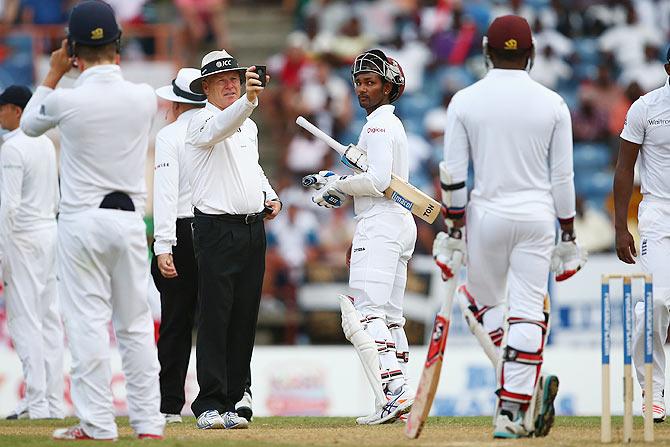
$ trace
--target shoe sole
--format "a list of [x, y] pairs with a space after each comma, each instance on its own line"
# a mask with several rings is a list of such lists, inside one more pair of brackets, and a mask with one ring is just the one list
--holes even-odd
[[236, 413], [241, 417], [245, 418], [247, 421], [251, 421], [251, 420], [253, 416], [253, 412], [251, 408], [244, 406], [245, 407], [240, 407], [236, 409]]
[[557, 376], [551, 375], [546, 376], [542, 399], [542, 404], [540, 412], [536, 418], [535, 425], [535, 437], [544, 437], [548, 435], [554, 423], [555, 413], [554, 402], [558, 392], [559, 382]]
[[507, 432], [494, 432], [492, 436], [496, 439], [518, 439], [522, 437], [519, 435]]
[[374, 425], [389, 424], [393, 423], [401, 416], [410, 412], [414, 401], [413, 402], [413, 398], [409, 403], [404, 402], [400, 404], [396, 410], [385, 417], [374, 421], [367, 424], [368, 425]]
[[224, 428], [229, 430], [238, 429], [248, 429], [248, 422], [244, 421], [246, 422], [241, 422], [232, 426], [228, 427], [224, 427]]

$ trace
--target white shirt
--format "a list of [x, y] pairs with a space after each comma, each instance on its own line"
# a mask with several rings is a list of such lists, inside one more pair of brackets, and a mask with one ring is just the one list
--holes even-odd
[[179, 115], [175, 121], [161, 129], [156, 136], [154, 172], [154, 196], [153, 207], [154, 229], [154, 251], [156, 255], [168, 253], [172, 253], [172, 246], [177, 245], [176, 228], [176, 219], [193, 217], [192, 206], [192, 195], [185, 160], [185, 140], [189, 121], [198, 109], [190, 109]]
[[26, 136], [19, 128], [4, 135], [4, 142], [0, 151], [0, 161], [2, 182], [0, 208], [0, 252], [4, 252], [4, 247], [14, 233], [33, 231], [55, 226], [59, 198], [57, 164], [55, 147], [49, 138], [45, 136], [34, 138]]
[[453, 183], [467, 180], [468, 159], [472, 158], [475, 175], [474, 188], [471, 194], [471, 202], [497, 215], [511, 219], [536, 221], [575, 216], [575, 197], [573, 177], [572, 134], [569, 110], [561, 97], [530, 78], [526, 71], [493, 69], [483, 79], [455, 94], [448, 108], [445, 131], [444, 158]]
[[[409, 175], [409, 162], [407, 137], [402, 123], [394, 113], [395, 107], [391, 105], [382, 105], [366, 117], [367, 121], [361, 132], [357, 145], [363, 152], [367, 153], [368, 169], [366, 173], [358, 174], [368, 176], [378, 191], [383, 192], [389, 187], [392, 172], [401, 179], [407, 180]], [[357, 196], [354, 200], [354, 209], [357, 218], [366, 217], [384, 212], [407, 212], [407, 210], [397, 203], [385, 197]]]
[[38, 87], [25, 109], [21, 121], [21, 127], [28, 136], [38, 136], [57, 125], [61, 133], [60, 165], [61, 173], [61, 213], [73, 213], [99, 207], [106, 194], [117, 191], [128, 194], [133, 201], [136, 211], [143, 214], [146, 200], [145, 168], [149, 134], [157, 107], [156, 97], [153, 88], [146, 84], [136, 84], [124, 80], [119, 65], [100, 65], [85, 70], [79, 77], [72, 88], [60, 88], [55, 90], [42, 86]]
[[192, 117], [188, 126], [185, 150], [185, 158], [193, 195], [192, 203], [200, 211], [210, 214], [241, 214], [256, 213], [263, 210], [265, 200], [277, 199], [277, 195], [270, 185], [259, 163], [257, 126], [249, 117], [259, 102], [250, 103], [244, 95], [223, 111], [207, 101], [205, 108], [198, 110]]
[[670, 87], [667, 80], [666, 85], [650, 92], [636, 100], [630, 108], [627, 115], [622, 133], [621, 138], [630, 142], [641, 145], [639, 164], [641, 191], [645, 198], [651, 197], [663, 199], [670, 199]]

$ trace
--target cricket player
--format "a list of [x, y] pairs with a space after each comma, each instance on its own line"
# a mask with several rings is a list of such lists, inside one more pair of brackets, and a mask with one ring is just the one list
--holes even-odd
[[57, 300], [56, 265], [56, 215], [59, 197], [56, 153], [52, 141], [46, 135], [34, 138], [25, 135], [19, 126], [23, 111], [31, 96], [28, 87], [12, 85], [0, 95], [0, 127], [9, 131], [4, 137], [4, 143], [0, 151], [0, 162], [2, 182], [0, 208], [0, 258], [2, 265], [9, 333], [22, 363], [26, 387], [25, 404], [29, 419], [64, 418], [63, 397], [64, 386], [63, 373], [63, 334]]
[[[532, 416], [534, 409], [529, 407], [540, 373], [548, 321], [543, 312], [549, 272], [552, 266], [558, 281], [571, 277], [585, 262], [585, 253], [576, 245], [573, 224], [575, 212], [575, 196], [573, 178], [571, 121], [568, 108], [560, 96], [532, 80], [526, 71], [532, 64], [534, 48], [529, 25], [524, 18], [509, 15], [496, 18], [489, 27], [484, 43], [484, 52], [490, 69], [483, 79], [455, 94], [449, 106], [445, 130], [444, 161], [440, 166], [442, 197], [449, 234], [441, 233], [436, 237], [433, 253], [445, 279], [451, 277], [453, 270], [452, 255], [456, 250], [467, 253], [467, 284], [459, 289], [460, 299], [468, 298], [476, 304], [479, 318], [494, 341], [504, 340], [499, 374], [498, 405], [494, 422], [494, 438], [518, 438], [532, 435], [545, 437], [553, 422], [553, 401], [558, 388], [558, 380], [554, 375], [545, 378], [541, 405], [535, 420], [524, 424], [526, 413]], [[474, 186], [469, 203], [465, 183], [470, 158], [475, 171]], [[560, 241], [554, 249], [556, 217], [561, 227]], [[467, 234], [467, 248], [462, 234], [464, 226]]]
[[[77, 4], [70, 14], [67, 41], [51, 55], [50, 70], [28, 104], [21, 120], [21, 127], [27, 135], [37, 136], [57, 126], [61, 133], [60, 170], [61, 203], [58, 225], [58, 262], [59, 292], [65, 328], [72, 356], [72, 396], [75, 412], [80, 421], [77, 426], [54, 430], [53, 438], [68, 440], [95, 439], [113, 440], [118, 437], [110, 386], [111, 380], [110, 353], [108, 326], [113, 322], [125, 374], [130, 425], [140, 439], [162, 438], [165, 421], [160, 413], [159, 366], [154, 339], [154, 329], [147, 296], [148, 272], [146, 229], [143, 219], [146, 198], [145, 167], [149, 134], [157, 106], [154, 90], [147, 84], [135, 84], [124, 80], [120, 69], [119, 42], [121, 33], [111, 8], [106, 2], [86, 0]], [[72, 89], [55, 89], [62, 76], [71, 69], [74, 62], [81, 73]]]
[[[663, 422], [666, 417], [664, 394], [666, 359], [664, 350], [670, 318], [668, 307], [670, 303], [670, 177], [670, 159], [667, 154], [670, 149], [670, 86], [667, 81], [665, 85], [646, 94], [633, 103], [628, 112], [622, 133], [613, 186], [615, 213], [616, 247], [617, 255], [621, 261], [630, 264], [635, 263], [636, 249], [627, 225], [627, 214], [633, 186], [634, 168], [637, 159], [640, 154], [639, 172], [643, 199], [639, 206], [638, 221], [641, 243], [639, 261], [644, 271], [653, 275], [653, 416], [655, 422]], [[633, 337], [633, 357], [640, 386], [644, 389], [644, 307], [642, 301], [635, 305], [635, 331]], [[665, 71], [670, 76], [670, 48], [666, 57]]]
[[[399, 204], [385, 197], [382, 192], [389, 187], [392, 173], [406, 180], [409, 174], [407, 137], [402, 123], [395, 115], [392, 103], [400, 97], [404, 89], [405, 79], [400, 65], [377, 49], [367, 51], [356, 58], [351, 69], [352, 79], [359, 104], [367, 112], [367, 122], [361, 132], [357, 146], [367, 157], [367, 171], [349, 176], [339, 176], [325, 170], [315, 175], [323, 179], [312, 200], [319, 205], [332, 208], [341, 206], [348, 196], [353, 196], [357, 224], [350, 253], [350, 275], [349, 284], [353, 296], [340, 295], [343, 331], [356, 349], [375, 396], [375, 410], [372, 414], [358, 418], [356, 423], [373, 425], [393, 422], [411, 409], [415, 394], [406, 383], [405, 376], [409, 356], [407, 339], [404, 331], [403, 302], [407, 273], [407, 264], [413, 253], [417, 232], [412, 214]], [[344, 160], [356, 169], [358, 160]]]

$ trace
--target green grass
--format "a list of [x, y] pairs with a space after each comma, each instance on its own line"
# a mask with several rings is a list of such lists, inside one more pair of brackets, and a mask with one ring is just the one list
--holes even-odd
[[[390, 447], [397, 446], [411, 447], [418, 446], [564, 446], [585, 447], [599, 444], [600, 434], [600, 419], [596, 417], [558, 417], [549, 437], [523, 440], [492, 440], [491, 417], [442, 417], [429, 419], [420, 438], [414, 441], [404, 438], [402, 424], [397, 424], [369, 427], [357, 427], [353, 418], [295, 417], [255, 418], [248, 430], [196, 430], [194, 418], [185, 418], [184, 423], [169, 425], [166, 430], [166, 439], [162, 441], [140, 441], [134, 438], [126, 418], [119, 418], [119, 440], [113, 445], [121, 447], [150, 444], [162, 447], [237, 446], [279, 447], [284, 446]], [[51, 440], [50, 435], [53, 429], [77, 423], [74, 418], [64, 421], [0, 421], [0, 447], [45, 446], [66, 447], [70, 445], [85, 447], [90, 445], [101, 446], [100, 442], [92, 441], [65, 442]], [[656, 445], [670, 445], [670, 424], [655, 424]], [[636, 418], [633, 445], [642, 445], [642, 418]], [[614, 444], [620, 443], [622, 422], [621, 417], [614, 417], [613, 422]]]

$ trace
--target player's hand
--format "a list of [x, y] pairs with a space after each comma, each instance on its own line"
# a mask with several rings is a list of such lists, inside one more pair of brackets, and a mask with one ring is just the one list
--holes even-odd
[[315, 194], [312, 198], [312, 201], [318, 205], [330, 208], [339, 208], [346, 202], [348, 195], [338, 189], [338, 180], [330, 183], [319, 190]]
[[175, 266], [174, 267], [173, 254], [168, 253], [157, 255], [157, 262], [158, 268], [161, 274], [166, 278], [173, 278], [178, 276]]
[[436, 235], [433, 246], [433, 257], [441, 272], [443, 281], [446, 281], [452, 278], [457, 267], [454, 257], [455, 252], [461, 252], [463, 257], [461, 262], [465, 262], [466, 246], [460, 229], [452, 228], [449, 233], [441, 232]]
[[624, 262], [628, 264], [634, 264], [635, 262], [634, 256], [637, 256], [634, 239], [631, 233], [626, 229], [616, 231], [615, 242], [616, 252], [619, 259]]
[[264, 219], [270, 220], [274, 219], [279, 213], [281, 209], [282, 206], [280, 201], [276, 200], [266, 200], [265, 205], [273, 209], [272, 213], [267, 214]]
[[323, 170], [316, 173], [307, 175], [303, 177], [301, 182], [302, 186], [312, 188], [316, 190], [319, 190], [328, 184], [335, 181], [340, 179], [342, 177], [329, 170]]
[[552, 254], [551, 263], [551, 269], [555, 274], [556, 281], [563, 281], [569, 278], [579, 271], [583, 267], [587, 260], [588, 254], [586, 250], [578, 246], [574, 239], [566, 240], [563, 236], [562, 239], [556, 246]]
[[[259, 79], [259, 75], [255, 72], [256, 66], [250, 66], [245, 73], [245, 87], [247, 98], [250, 102], [254, 102], [260, 93], [263, 92], [265, 87], [261, 86], [261, 82]], [[270, 79], [270, 76], [266, 74], [266, 86]]]
[[63, 39], [61, 43], [61, 47], [51, 53], [50, 60], [50, 69], [54, 72], [61, 75], [61, 76], [68, 72], [72, 67], [72, 58], [68, 56], [67, 47], [67, 40]]

